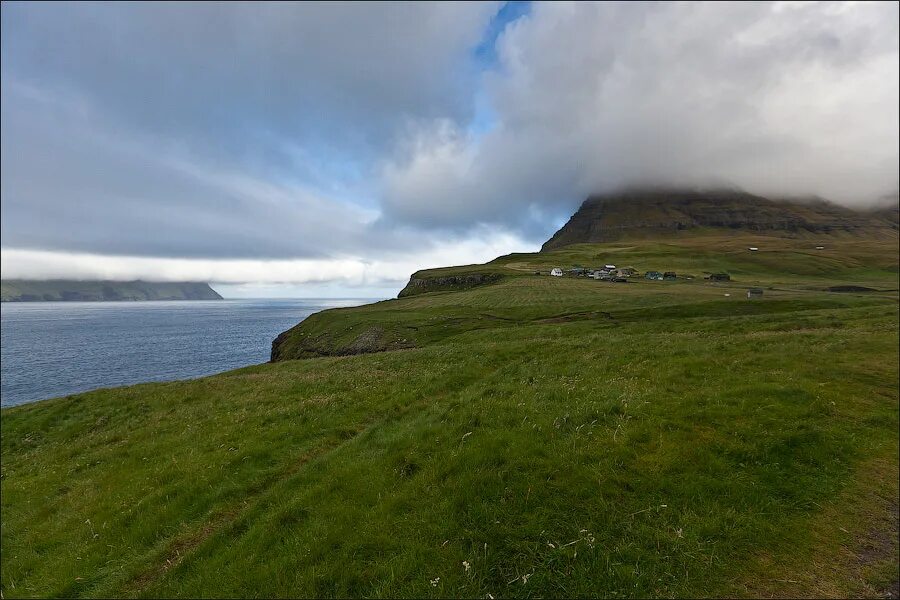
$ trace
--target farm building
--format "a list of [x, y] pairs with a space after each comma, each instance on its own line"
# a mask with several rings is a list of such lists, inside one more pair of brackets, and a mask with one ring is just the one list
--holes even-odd
[[726, 273], [713, 273], [709, 275], [709, 281], [730, 281], [730, 275]]
[[755, 252], [759, 250], [759, 248], [757, 247], [749, 247], [748, 250], [752, 252]]
[[608, 264], [603, 267], [607, 270], [611, 270], [609, 271], [616, 269], [616, 267], [617, 266]]
[[764, 291], [760, 288], [749, 288], [747, 292], [747, 298], [749, 299], [762, 297]]
[[649, 271], [645, 274], [645, 278], [649, 280], [662, 280], [663, 276], [661, 272], [655, 271]]
[[558, 267], [551, 269], [550, 276], [562, 277], [563, 275], [562, 269]]
[[669, 281], [678, 279], [677, 278], [677, 276], [675, 272], [674, 272], [668, 271], [670, 272], [664, 272], [663, 275], [663, 280], [669, 280]]

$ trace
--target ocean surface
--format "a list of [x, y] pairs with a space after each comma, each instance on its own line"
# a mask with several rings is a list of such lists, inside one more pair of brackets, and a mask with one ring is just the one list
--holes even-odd
[[329, 308], [365, 304], [378, 299], [234, 300], [211, 301], [85, 302], [1, 303], [0, 308], [0, 404], [4, 407], [95, 389], [151, 381], [164, 381], [192, 378], [268, 361], [272, 342], [277, 335], [315, 312]]

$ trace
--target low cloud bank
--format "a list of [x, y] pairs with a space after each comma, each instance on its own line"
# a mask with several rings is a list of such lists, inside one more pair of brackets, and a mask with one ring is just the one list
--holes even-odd
[[477, 240], [468, 240], [439, 245], [425, 252], [414, 252], [370, 259], [355, 257], [262, 260], [256, 259], [210, 259], [119, 256], [20, 249], [4, 249], [0, 255], [3, 278], [56, 279], [87, 279], [175, 281], [202, 281], [225, 284], [252, 284], [260, 288], [275, 285], [292, 285], [298, 290], [323, 284], [338, 285], [360, 290], [371, 289], [401, 289], [414, 271], [453, 264], [469, 264], [485, 262], [510, 251], [535, 251], [533, 245], [508, 233]]

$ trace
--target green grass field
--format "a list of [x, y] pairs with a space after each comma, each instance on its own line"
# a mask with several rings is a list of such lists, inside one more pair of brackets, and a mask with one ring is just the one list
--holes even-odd
[[[505, 275], [501, 282], [461, 291], [436, 292], [314, 315], [284, 338], [285, 357], [340, 354], [254, 366], [198, 380], [101, 390], [2, 411], [2, 593], [5, 598], [31, 596], [392, 596], [419, 597], [874, 596], [896, 589], [898, 473], [898, 238], [868, 241], [825, 236], [826, 250], [814, 251], [815, 239], [701, 235], [664, 244], [580, 246], [549, 254], [504, 256], [485, 267]], [[533, 275], [534, 270], [600, 262], [694, 274], [692, 281], [617, 284]], [[724, 285], [703, 282], [702, 272], [726, 270], [735, 280]], [[848, 283], [881, 291], [833, 294], [825, 288]], [[743, 292], [756, 284], [766, 290], [762, 299], [749, 301]], [[448, 270], [432, 270], [417, 277], [445, 276]]]

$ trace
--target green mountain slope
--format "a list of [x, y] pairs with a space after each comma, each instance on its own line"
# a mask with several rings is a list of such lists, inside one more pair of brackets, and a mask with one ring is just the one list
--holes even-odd
[[606, 242], [631, 239], [656, 239], [694, 233], [695, 229], [709, 228], [740, 233], [817, 234], [847, 233], [869, 237], [890, 236], [898, 230], [897, 194], [882, 197], [878, 210], [854, 210], [819, 199], [793, 200], [767, 198], [736, 190], [705, 190], [654, 188], [637, 188], [588, 198], [566, 224], [544, 244], [542, 250], [555, 250], [572, 244]]
[[221, 299], [220, 295], [210, 288], [208, 284], [196, 282], [98, 281], [52, 280], [39, 281], [34, 280], [3, 280], [0, 284], [0, 301], [26, 302], [41, 301], [129, 301], [152, 300], [208, 300]]
[[[272, 349], [276, 361], [198, 380], [104, 390], [8, 409], [2, 412], [2, 591], [4, 596], [389, 596], [424, 597], [877, 595], [895, 586], [898, 453], [898, 240], [831, 236], [823, 250], [820, 237], [728, 236], [701, 232], [675, 241], [570, 246], [557, 252], [506, 256], [486, 265], [424, 271], [413, 276], [438, 289], [368, 306], [320, 312], [282, 336]], [[608, 262], [695, 275], [695, 279], [618, 284], [545, 274], [549, 268]], [[733, 281], [710, 284], [701, 275], [726, 270]], [[483, 282], [449, 280], [472, 273], [499, 274]], [[827, 289], [848, 284], [879, 291], [838, 293]], [[765, 289], [761, 300], [745, 298], [751, 285]]]

